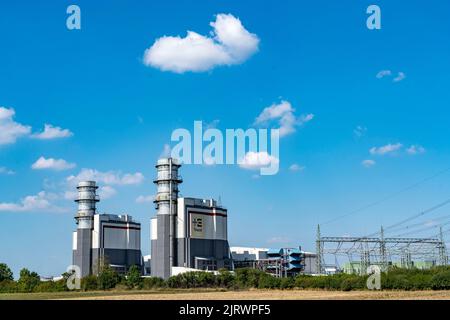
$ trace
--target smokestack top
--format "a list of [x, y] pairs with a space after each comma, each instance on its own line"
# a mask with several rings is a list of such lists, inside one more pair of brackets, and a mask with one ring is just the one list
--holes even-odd
[[160, 158], [157, 163], [157, 168], [158, 166], [162, 166], [169, 165], [171, 161], [173, 166], [181, 166], [181, 164], [178, 159], [172, 158]]
[[85, 188], [85, 187], [89, 188], [93, 188], [97, 189], [99, 187], [97, 186], [95, 181], [82, 181], [80, 182], [79, 183], [77, 188]]

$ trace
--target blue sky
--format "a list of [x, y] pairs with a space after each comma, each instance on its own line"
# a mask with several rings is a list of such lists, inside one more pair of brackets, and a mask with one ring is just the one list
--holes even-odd
[[[115, 179], [113, 183], [102, 183], [111, 197], [100, 202], [100, 212], [129, 213], [143, 224], [142, 245], [144, 254], [149, 253], [149, 218], [155, 214], [152, 202], [137, 203], [137, 197], [154, 195], [154, 165], [175, 128], [192, 128], [195, 120], [216, 124], [219, 129], [251, 127], [265, 108], [288, 101], [296, 118], [311, 114], [315, 117], [280, 140], [280, 172], [274, 176], [255, 178], [255, 172], [235, 166], [184, 166], [181, 171], [186, 182], [180, 187], [184, 196], [220, 197], [229, 210], [229, 237], [231, 245], [268, 247], [300, 245], [314, 251], [316, 226], [391, 195], [449, 167], [450, 161], [449, 127], [450, 81], [450, 4], [443, 1], [375, 1], [382, 9], [382, 30], [367, 30], [366, 9], [373, 1], [296, 1], [169, 1], [75, 1], [81, 8], [82, 30], [69, 31], [66, 27], [68, 1], [49, 2], [21, 1], [0, 4], [0, 106], [4, 108], [4, 119], [26, 131], [14, 141], [0, 144], [0, 220], [0, 260], [9, 264], [16, 272], [24, 265], [44, 275], [61, 274], [71, 262], [71, 232], [75, 227], [75, 204], [64, 198], [71, 189], [67, 177], [79, 175], [83, 169], [95, 170]], [[163, 36], [185, 37], [188, 29], [211, 39], [212, 23], [222, 13], [238, 18], [245, 29], [259, 39], [256, 49], [239, 61], [197, 72], [176, 73], [145, 64], [144, 52]], [[449, 171], [374, 206], [323, 226], [323, 233], [336, 236], [370, 233], [446, 200], [450, 194]], [[32, 165], [41, 158], [67, 161], [49, 164], [67, 170], [33, 169]], [[42, 135], [45, 123], [60, 128]], [[377, 78], [378, 72], [387, 70], [392, 74]], [[28, 195], [30, 204], [25, 207], [22, 202]], [[406, 76], [400, 81], [394, 81], [400, 73]], [[443, 207], [435, 216], [447, 213]], [[289, 170], [294, 164], [302, 170]]]

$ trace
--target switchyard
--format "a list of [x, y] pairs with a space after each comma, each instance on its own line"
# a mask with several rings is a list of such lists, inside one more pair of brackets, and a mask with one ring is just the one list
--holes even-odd
[[[448, 265], [448, 256], [442, 230], [442, 227], [440, 231], [439, 238], [414, 238], [386, 237], [382, 227], [378, 237], [322, 237], [319, 225], [317, 232], [316, 246], [318, 255], [316, 268], [319, 274], [326, 274], [340, 272], [344, 271], [348, 273], [357, 273], [362, 275], [367, 274], [369, 266], [376, 266], [380, 267], [381, 271], [387, 271], [390, 266], [397, 266], [403, 268], [411, 269], [420, 265], [428, 267]], [[344, 269], [339, 266], [343, 261], [347, 261], [347, 267]]]

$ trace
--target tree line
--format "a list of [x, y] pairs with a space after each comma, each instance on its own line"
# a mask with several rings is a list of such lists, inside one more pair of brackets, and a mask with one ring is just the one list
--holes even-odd
[[[313, 276], [301, 275], [289, 278], [278, 278], [261, 271], [252, 269], [239, 269], [232, 273], [226, 270], [220, 270], [217, 274], [202, 272], [190, 272], [171, 277], [167, 280], [150, 277], [141, 277], [140, 267], [132, 266], [124, 277], [108, 266], [104, 266], [96, 275], [86, 277], [81, 280], [81, 291], [116, 290], [159, 290], [182, 289], [204, 289], [208, 288], [230, 290], [259, 289], [279, 289], [283, 290], [298, 289], [314, 289], [347, 291], [358, 290], [367, 290], [367, 282], [368, 276], [341, 274], [326, 276]], [[450, 267], [437, 267], [427, 270], [393, 268], [386, 273], [381, 274], [382, 290], [450, 290]], [[41, 281], [39, 275], [26, 269], [21, 269], [19, 279], [15, 281], [12, 272], [6, 264], [0, 264], [0, 293], [33, 292], [56, 292], [69, 291], [67, 287], [67, 281], [71, 275], [66, 273], [61, 281]]]

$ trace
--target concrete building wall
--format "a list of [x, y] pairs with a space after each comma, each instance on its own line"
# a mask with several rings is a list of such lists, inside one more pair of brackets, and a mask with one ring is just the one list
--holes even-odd
[[81, 276], [84, 277], [98, 272], [101, 263], [106, 262], [121, 272], [126, 272], [131, 266], [136, 265], [142, 267], [141, 240], [141, 225], [133, 221], [131, 217], [127, 216], [105, 215], [94, 215], [93, 229], [79, 229], [74, 233], [73, 240], [73, 263], [81, 268]]
[[92, 255], [91, 251], [92, 245], [92, 230], [88, 229], [78, 229], [75, 233], [74, 239], [74, 243], [73, 247], [76, 248], [73, 252], [73, 265], [80, 267], [81, 277], [85, 277], [91, 274], [92, 270]]

